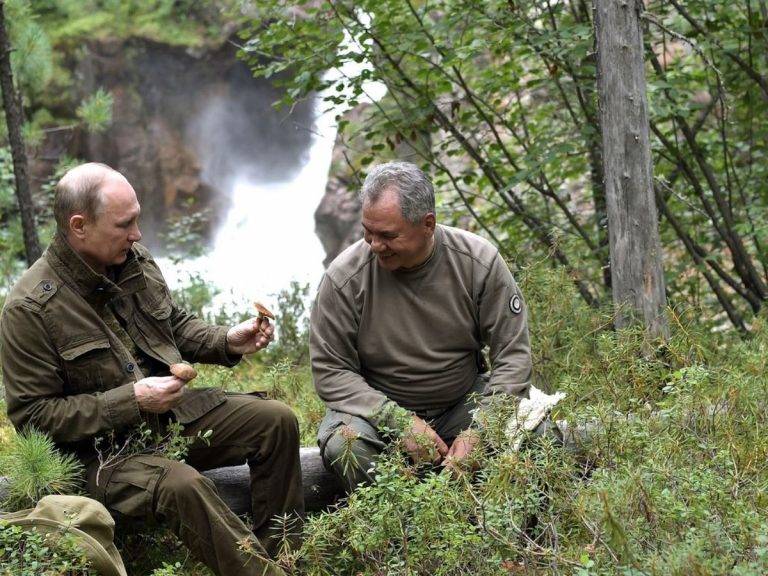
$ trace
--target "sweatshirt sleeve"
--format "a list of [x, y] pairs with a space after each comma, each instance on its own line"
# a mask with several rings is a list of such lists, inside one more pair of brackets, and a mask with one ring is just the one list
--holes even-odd
[[527, 398], [530, 382], [532, 365], [528, 331], [526, 306], [521, 293], [508, 267], [499, 254], [497, 253], [486, 276], [479, 295], [478, 312], [482, 341], [489, 346], [491, 369], [489, 393], [493, 394], [501, 392]]
[[330, 409], [364, 418], [376, 426], [381, 424], [382, 415], [389, 412], [383, 408], [391, 403], [384, 394], [372, 388], [361, 375], [361, 368], [357, 348], [358, 321], [353, 298], [338, 288], [326, 273], [321, 282], [311, 313], [310, 354], [314, 385], [319, 396]]
[[17, 304], [6, 308], [0, 321], [0, 355], [8, 414], [17, 429], [32, 426], [50, 435], [54, 442], [61, 443], [75, 442], [114, 430], [118, 430], [140, 423], [140, 415], [132, 383], [128, 383], [105, 392], [64, 395], [64, 378], [59, 355], [49, 336], [49, 332], [38, 310], [23, 304]]

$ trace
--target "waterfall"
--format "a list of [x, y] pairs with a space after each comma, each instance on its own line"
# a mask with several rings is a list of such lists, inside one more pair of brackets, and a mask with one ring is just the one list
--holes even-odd
[[215, 234], [211, 249], [205, 255], [175, 264], [164, 258], [160, 264], [172, 289], [178, 287], [197, 274], [219, 290], [211, 305], [212, 310], [244, 311], [255, 299], [274, 309], [278, 291], [289, 287], [291, 281], [309, 284], [313, 293], [323, 273], [322, 262], [325, 256], [321, 243], [315, 233], [314, 212], [324, 194], [336, 134], [335, 111], [316, 113], [313, 129], [304, 128], [311, 143], [299, 171], [287, 174], [286, 180], [258, 178], [250, 166], [226, 179], [228, 186], [229, 210]]
[[[264, 107], [261, 135], [257, 149], [242, 150], [243, 144], [249, 138], [241, 117], [256, 112], [250, 103], [235, 99], [230, 95], [225, 98], [213, 98], [201, 115], [192, 136], [199, 142], [204, 174], [212, 181], [225, 182], [230, 209], [216, 232], [212, 247], [205, 255], [175, 265], [166, 259], [160, 264], [172, 289], [179, 286], [196, 274], [219, 290], [211, 305], [211, 310], [248, 311], [254, 299], [276, 309], [277, 294], [293, 281], [309, 285], [312, 298], [323, 272], [324, 249], [315, 233], [314, 213], [325, 191], [337, 130], [336, 118], [346, 110], [323, 101], [322, 94], [314, 98], [313, 127], [298, 126], [311, 141], [308, 149], [296, 150], [294, 146], [282, 153], [278, 145], [295, 143], [296, 138], [283, 132], [293, 127], [288, 122], [276, 123], [272, 108]], [[362, 100], [379, 100], [387, 89], [379, 82], [367, 81]], [[368, 64], [349, 61], [339, 70], [328, 71], [329, 75], [357, 76]], [[344, 44], [354, 50], [355, 41], [347, 37]], [[241, 170], [232, 170], [233, 156]], [[238, 140], [232, 141], [232, 132], [241, 134]], [[300, 164], [299, 170], [289, 169]], [[250, 152], [251, 158], [243, 159]]]

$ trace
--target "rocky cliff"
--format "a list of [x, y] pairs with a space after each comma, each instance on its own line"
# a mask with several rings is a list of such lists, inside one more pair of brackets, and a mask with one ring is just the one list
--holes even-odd
[[68, 62], [78, 87], [79, 96], [85, 96], [100, 88], [109, 91], [115, 100], [111, 127], [101, 134], [88, 134], [78, 130], [70, 134], [51, 134], [38, 155], [37, 174], [43, 172], [61, 154], [107, 163], [122, 172], [132, 182], [142, 204], [143, 241], [156, 248], [160, 246], [159, 236], [168, 221], [192, 211], [207, 210], [210, 215], [209, 232], [227, 211], [229, 187], [235, 177], [246, 175], [263, 181], [280, 180], [299, 169], [310, 144], [311, 108], [309, 104], [295, 106], [290, 115], [271, 106], [281, 95], [268, 81], [253, 78], [247, 66], [236, 59], [236, 49], [231, 43], [199, 52], [136, 39], [125, 41], [95, 41], [87, 44]]

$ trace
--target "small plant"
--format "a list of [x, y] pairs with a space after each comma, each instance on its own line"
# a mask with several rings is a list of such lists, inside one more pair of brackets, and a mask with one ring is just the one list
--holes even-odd
[[162, 567], [156, 569], [152, 572], [150, 576], [182, 576], [184, 573], [182, 564], [178, 562], [171, 564], [164, 562], [163, 563]]
[[102, 471], [108, 468], [114, 467], [128, 459], [139, 454], [149, 454], [183, 462], [191, 445], [196, 442], [201, 442], [208, 445], [213, 431], [209, 429], [204, 431], [200, 431], [194, 436], [183, 436], [183, 427], [179, 422], [169, 422], [164, 433], [155, 432], [143, 422], [139, 427], [126, 436], [119, 438], [114, 433], [97, 438], [94, 443], [99, 461], [99, 466], [96, 477], [97, 485]]
[[47, 494], [67, 494], [78, 493], [80, 489], [82, 466], [74, 456], [61, 454], [56, 448], [49, 436], [30, 427], [13, 438], [7, 450], [0, 460], [0, 465], [8, 479], [8, 492], [2, 508], [13, 510], [33, 507], [38, 500]]
[[339, 433], [343, 441], [343, 445], [340, 454], [332, 464], [340, 463], [344, 474], [347, 475], [350, 470], [358, 469], [359, 465], [357, 457], [354, 452], [354, 446], [359, 437], [358, 433], [353, 430], [350, 426], [344, 425], [341, 429]]
[[307, 315], [307, 300], [309, 292], [309, 285], [292, 281], [288, 289], [281, 290], [278, 295], [277, 318], [278, 340], [266, 350], [267, 363], [286, 361], [295, 366], [306, 363], [309, 358], [309, 319]]
[[78, 545], [77, 540], [70, 532], [56, 532], [42, 533], [35, 530], [25, 530], [22, 526], [10, 525], [0, 519], [0, 575], [5, 576], [88, 576], [89, 563], [82, 549]]

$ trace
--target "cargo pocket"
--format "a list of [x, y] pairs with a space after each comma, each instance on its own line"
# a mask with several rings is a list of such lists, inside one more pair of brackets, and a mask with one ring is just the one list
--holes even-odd
[[171, 410], [178, 422], [183, 425], [189, 424], [206, 414], [226, 401], [226, 394], [221, 390], [217, 388], [208, 388], [204, 389], [186, 389], [179, 405]]
[[326, 446], [329, 440], [333, 435], [341, 426], [350, 424], [352, 420], [353, 416], [349, 414], [327, 409], [325, 415], [318, 428], [318, 445], [320, 449], [321, 456], [323, 455]]
[[82, 392], [91, 392], [104, 389], [102, 371], [112, 358], [110, 342], [105, 336], [94, 339], [76, 342], [58, 351], [64, 363], [67, 384], [70, 390], [75, 393]]
[[123, 516], [133, 518], [151, 518], [154, 514], [155, 493], [158, 482], [162, 479], [173, 462], [162, 457], [138, 455], [128, 458], [125, 462], [118, 464], [113, 471], [106, 467], [101, 474], [100, 487], [96, 487], [96, 492], [100, 499], [110, 510], [118, 513]]

